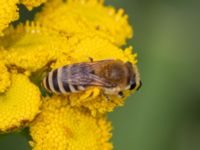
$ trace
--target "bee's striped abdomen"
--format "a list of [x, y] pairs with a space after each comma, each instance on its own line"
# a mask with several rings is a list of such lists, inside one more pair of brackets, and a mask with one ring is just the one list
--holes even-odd
[[66, 93], [70, 92], [70, 91], [69, 87], [64, 84], [63, 83], [63, 75], [64, 77], [63, 72], [63, 67], [61, 67], [57, 69], [58, 74], [57, 72], [57, 78], [60, 91], [60, 93], [66, 94]]
[[55, 91], [59, 93], [61, 92], [60, 89], [59, 85], [58, 84], [59, 79], [58, 78], [58, 69], [57, 69], [53, 71], [52, 74], [52, 80], [53, 86]]
[[48, 74], [43, 80], [43, 85], [47, 91], [55, 93], [65, 94], [69, 93], [73, 93], [86, 89], [83, 86], [79, 85], [73, 85], [66, 81], [71, 81], [66, 79], [70, 79], [71, 76], [70, 71], [71, 65], [70, 65], [68, 66], [61, 67], [48, 73]]
[[42, 84], [46, 90], [51, 91], [50, 88], [48, 80], [48, 76], [47, 76], [43, 79], [43, 83]]

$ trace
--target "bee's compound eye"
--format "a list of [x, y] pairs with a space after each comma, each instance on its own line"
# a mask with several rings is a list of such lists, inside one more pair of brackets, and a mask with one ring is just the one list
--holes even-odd
[[136, 82], [132, 82], [134, 83], [131, 83], [130, 88], [130, 90], [133, 90], [136, 86]]
[[118, 94], [121, 96], [123, 96], [123, 92], [121, 90]]

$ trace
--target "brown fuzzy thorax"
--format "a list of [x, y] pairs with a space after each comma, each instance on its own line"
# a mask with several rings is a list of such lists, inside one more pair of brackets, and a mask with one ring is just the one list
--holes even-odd
[[100, 76], [110, 82], [114, 85], [117, 86], [122, 87], [126, 86], [127, 82], [128, 74], [128, 70], [127, 68], [122, 61], [116, 61], [111, 63], [105, 64], [103, 64], [105, 65], [101, 67], [98, 71], [99, 76]]

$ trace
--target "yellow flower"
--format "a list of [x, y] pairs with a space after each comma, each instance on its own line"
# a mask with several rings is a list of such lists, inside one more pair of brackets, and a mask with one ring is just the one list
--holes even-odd
[[90, 36], [98, 35], [118, 45], [124, 45], [126, 38], [132, 38], [132, 29], [127, 20], [128, 16], [124, 14], [124, 10], [120, 8], [117, 12], [112, 6], [107, 7], [103, 5], [103, 1], [95, 0], [69, 0], [66, 2], [59, 0], [55, 0], [45, 4], [43, 11], [37, 15], [36, 21], [39, 21], [43, 25], [55, 29], [59, 31], [64, 32], [70, 36], [73, 35], [82, 36], [84, 37], [89, 35]]
[[30, 82], [26, 76], [21, 74], [17, 74], [13, 73], [11, 79], [11, 86], [8, 90], [8, 91], [3, 94], [0, 95], [0, 132], [10, 131], [15, 130], [20, 127], [27, 124], [28, 123], [34, 119], [35, 115], [39, 112], [40, 100], [40, 93], [38, 88]]
[[67, 52], [68, 48], [67, 49], [68, 44], [66, 38], [61, 36], [56, 32], [51, 31], [41, 27], [35, 23], [30, 23], [28, 22], [24, 25], [19, 25], [15, 30], [11, 27], [4, 32], [5, 36], [1, 37], [0, 40], [0, 46], [3, 46], [8, 52], [5, 58], [8, 66], [15, 66], [18, 68], [20, 68], [30, 72], [34, 72], [48, 64], [48, 63], [53, 61], [57, 59], [60, 54], [64, 51]]
[[2, 35], [2, 30], [6, 28], [6, 26], [7, 28], [10, 22], [18, 19], [18, 9], [16, 5], [17, 4], [19, 0], [1, 0], [0, 3], [0, 35]]
[[73, 108], [69, 106], [67, 100], [62, 97], [54, 96], [51, 98], [44, 99], [44, 101], [41, 112], [37, 118], [33, 122], [31, 125], [30, 130], [33, 141], [30, 142], [33, 147], [33, 150], [111, 150], [112, 146], [109, 140], [111, 137], [111, 124], [107, 121], [105, 117], [103, 116], [96, 118], [92, 117], [88, 111], [82, 108]]

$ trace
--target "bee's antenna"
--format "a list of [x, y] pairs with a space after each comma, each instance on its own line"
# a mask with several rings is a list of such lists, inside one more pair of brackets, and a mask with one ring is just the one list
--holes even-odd
[[92, 62], [94, 61], [92, 57], [88, 57], [91, 63]]

